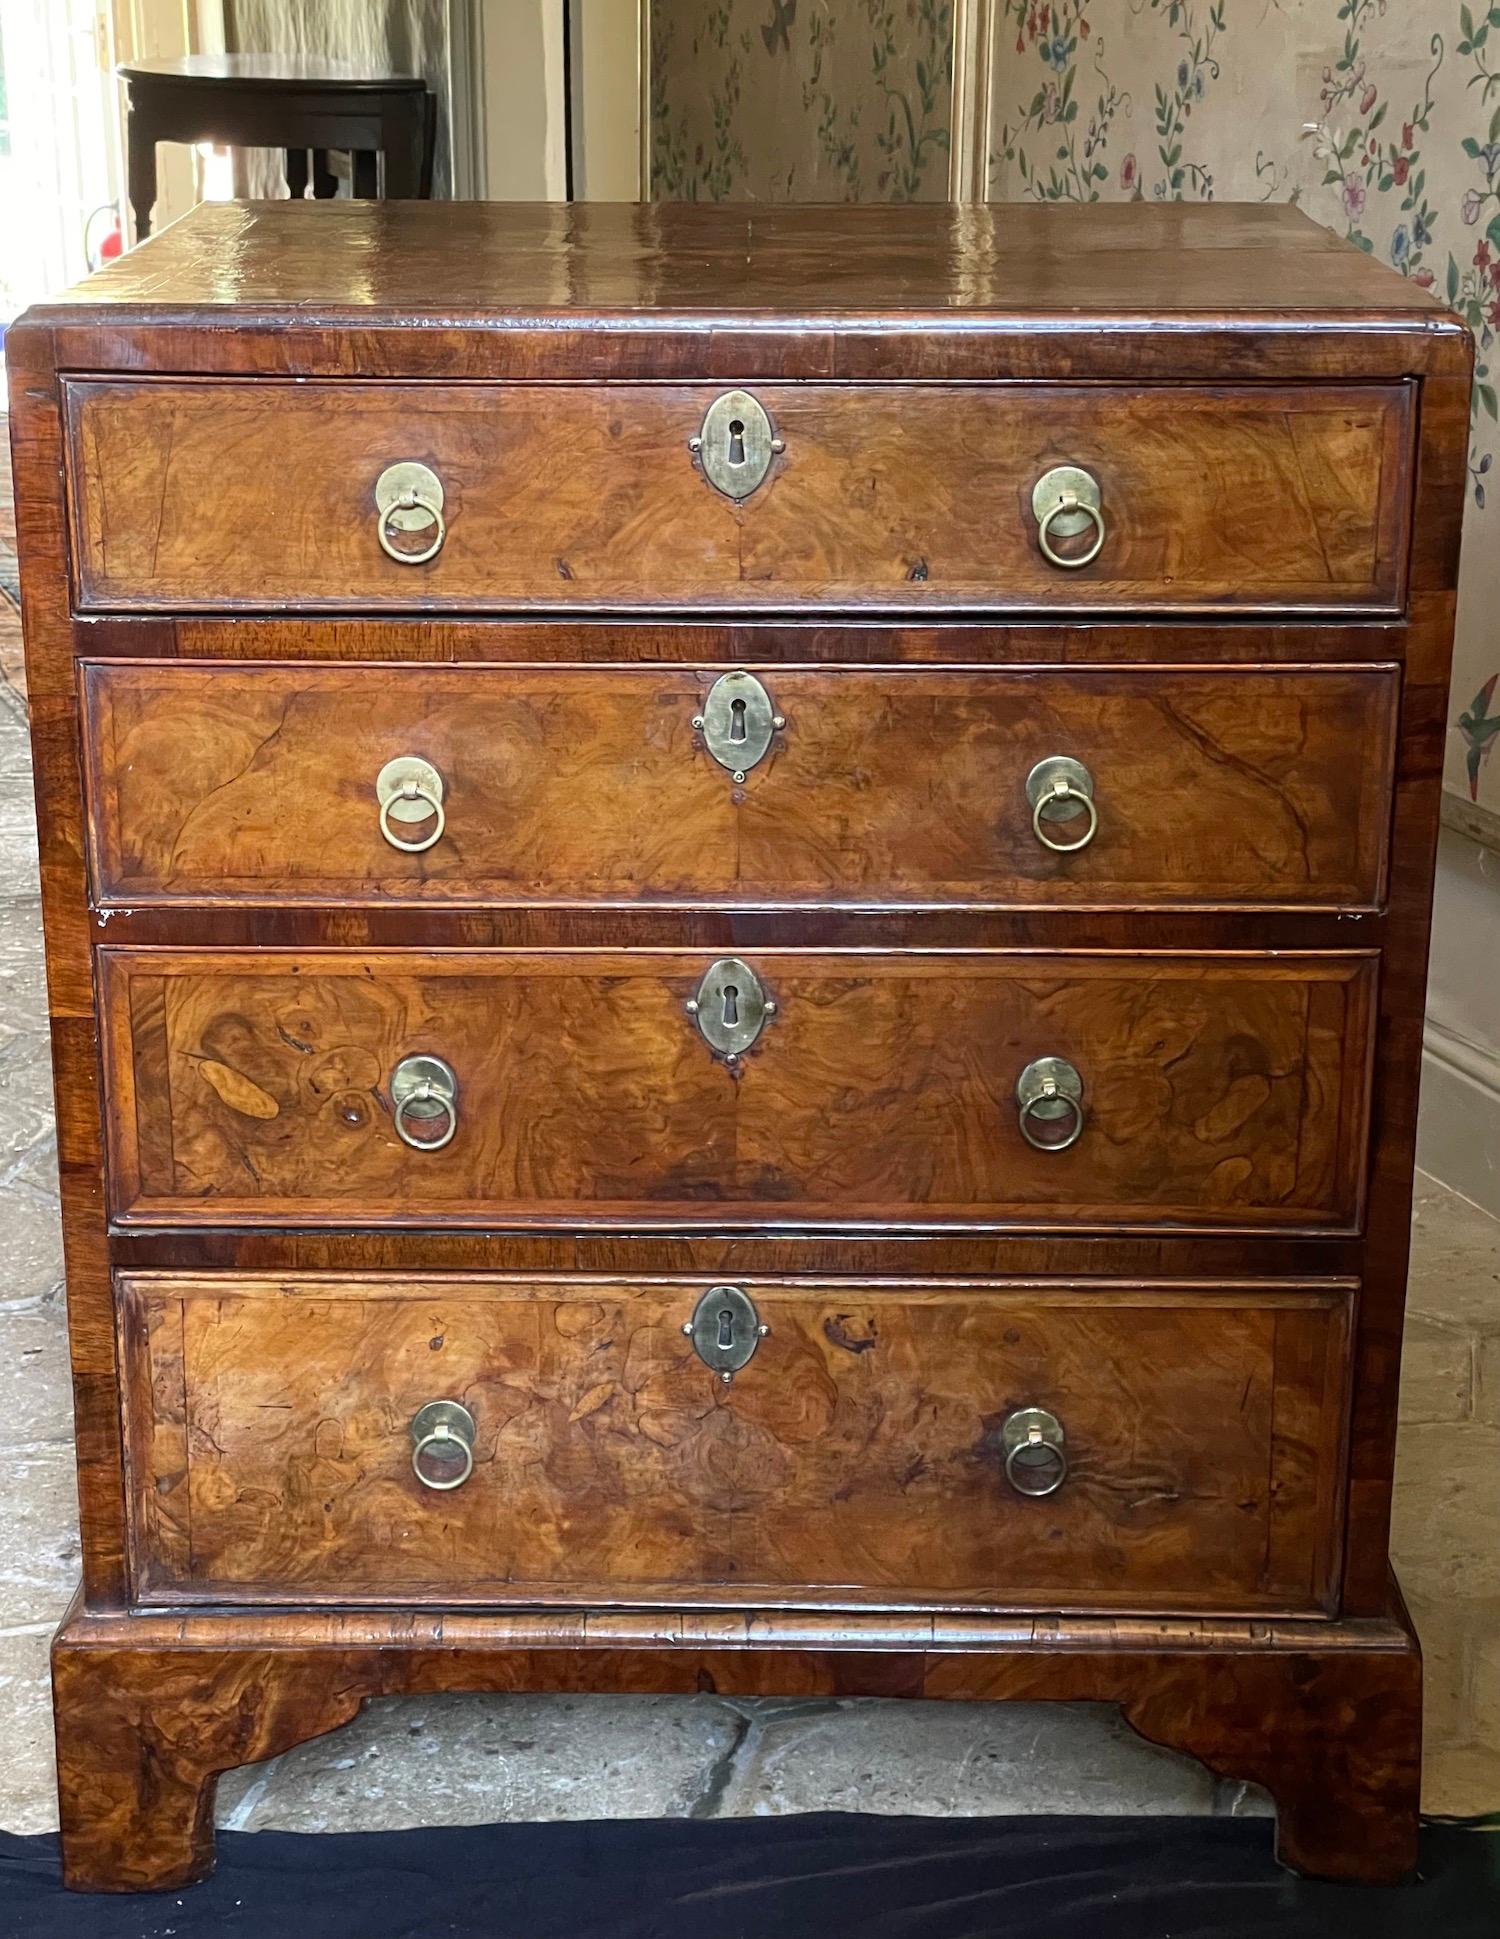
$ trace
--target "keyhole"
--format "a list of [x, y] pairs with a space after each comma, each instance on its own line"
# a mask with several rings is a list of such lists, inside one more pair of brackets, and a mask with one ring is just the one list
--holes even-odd
[[732, 1028], [738, 1026], [738, 988], [733, 985], [725, 985], [723, 992], [723, 1023], [726, 1028]]
[[718, 1347], [722, 1350], [732, 1350], [734, 1345], [733, 1330], [734, 1326], [732, 1310], [726, 1308], [719, 1311], [718, 1318]]
[[731, 701], [731, 716], [729, 728], [729, 742], [734, 743], [743, 743], [746, 739], [746, 703], [744, 699], [737, 698]]
[[745, 462], [744, 425], [743, 420], [735, 419], [729, 423], [729, 443], [728, 462], [732, 465], [741, 465]]

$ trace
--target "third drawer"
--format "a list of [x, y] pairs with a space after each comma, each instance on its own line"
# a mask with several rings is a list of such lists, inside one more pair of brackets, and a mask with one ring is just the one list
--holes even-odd
[[109, 947], [99, 950], [112, 1213], [130, 1223], [308, 1225], [934, 1226], [1040, 1225], [1352, 1230], [1360, 1217], [1377, 960], [1373, 953], [749, 950], [741, 958], [694, 950], [182, 951]]

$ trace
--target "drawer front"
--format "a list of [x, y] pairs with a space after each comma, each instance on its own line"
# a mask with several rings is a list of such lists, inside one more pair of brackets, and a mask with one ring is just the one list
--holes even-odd
[[[502, 1604], [669, 1600], [686, 1590], [711, 1603], [1312, 1611], [1326, 1605], [1335, 1583], [1349, 1301], [1348, 1288], [743, 1283], [752, 1317], [769, 1330], [729, 1383], [704, 1363], [683, 1331], [712, 1282], [193, 1278], [147, 1274], [122, 1281], [136, 1593], [143, 1601], [443, 1598]], [[431, 1401], [458, 1402], [469, 1417], [419, 1456], [437, 1491], [415, 1477], [413, 1422]]]
[[[1395, 667], [779, 669], [731, 672], [694, 667], [179, 665], [102, 662], [84, 671], [95, 888], [101, 904], [161, 901], [640, 903], [727, 905], [1001, 905], [1373, 907], [1382, 897], [1398, 675]], [[1046, 762], [1081, 767], [1055, 811], [1033, 798]], [[427, 764], [409, 821], [386, 778]]]
[[1375, 968], [1371, 954], [1188, 956], [1142, 953], [762, 951], [745, 961], [686, 951], [182, 953], [151, 949], [100, 950], [113, 1212], [142, 1223], [692, 1225], [697, 1226], [1065, 1224], [1351, 1229], [1360, 1209]]
[[[704, 474], [735, 418], [696, 456], [690, 448], [722, 386], [233, 381], [73, 381], [67, 399], [77, 601], [83, 610], [324, 608], [782, 610], [833, 603], [906, 613], [1036, 607], [1398, 611], [1404, 599], [1414, 416], [1410, 384], [1131, 388], [1103, 385], [756, 385], [780, 450], [748, 497], [729, 497]], [[376, 486], [394, 465], [421, 464], [414, 503], [383, 524]], [[1082, 471], [1098, 513], [1061, 507], [1053, 473]], [[1081, 567], [1065, 563], [1099, 539], [1098, 556]], [[438, 549], [423, 564], [390, 556]]]

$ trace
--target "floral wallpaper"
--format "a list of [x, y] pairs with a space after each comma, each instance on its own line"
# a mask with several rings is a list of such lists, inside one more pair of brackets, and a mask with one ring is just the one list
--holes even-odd
[[870, 200], [941, 200], [947, 197], [953, 25], [950, 0], [680, 0], [651, 0], [651, 195], [656, 199], [847, 201]]
[[1500, 412], [1500, 7], [1449, 0], [997, 0], [989, 190], [994, 198], [1287, 200], [1443, 298], [1466, 318], [1478, 342], [1464, 555], [1446, 783], [1469, 800], [1500, 814], [1500, 487]]
[[[1453, 305], [1467, 320], [1478, 342], [1463, 564], [1446, 785], [1500, 818], [1500, 346], [1500, 5], [1477, 0], [990, 0], [992, 33], [990, 190], [991, 198], [1288, 200]], [[954, 12], [948, 0], [651, 0], [652, 194], [669, 199], [937, 200], [948, 194]]]

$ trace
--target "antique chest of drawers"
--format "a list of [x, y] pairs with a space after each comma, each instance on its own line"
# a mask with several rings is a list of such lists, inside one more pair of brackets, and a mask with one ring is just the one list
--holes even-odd
[[66, 1869], [84, 1887], [178, 1884], [209, 1866], [215, 1776], [347, 1720], [371, 1694], [444, 1688], [1088, 1698], [1118, 1703], [1139, 1731], [1273, 1791], [1285, 1858], [1324, 1876], [1396, 1878], [1414, 1857], [1421, 1667], [1386, 1555], [1419, 1044], [1470, 375], [1468, 337], [1429, 297], [1289, 211], [1265, 208], [726, 210], [301, 204], [208, 207], [13, 330], [10, 361], [81, 1470], [85, 1580], [54, 1652]]

